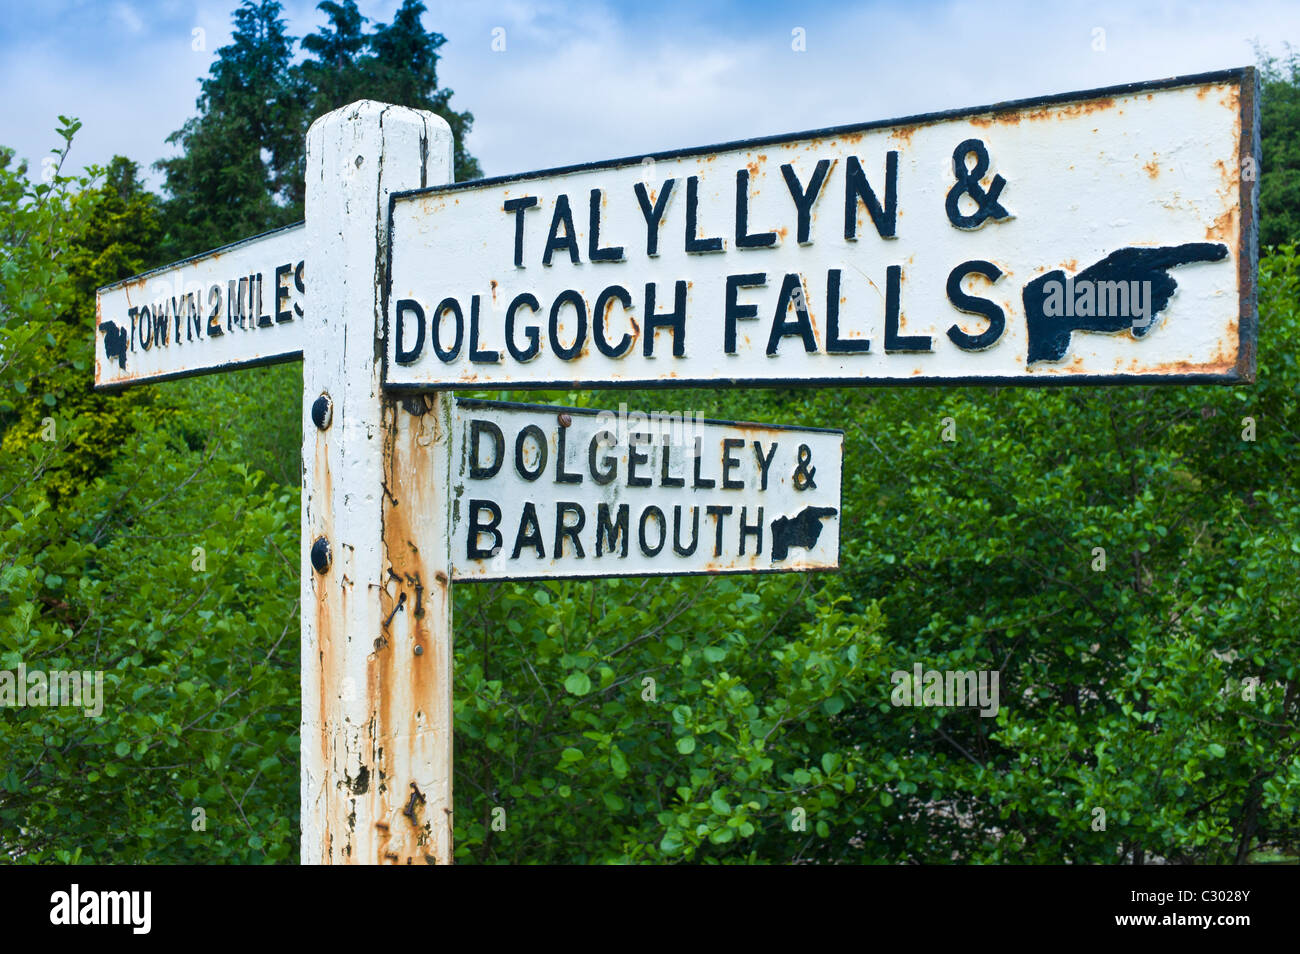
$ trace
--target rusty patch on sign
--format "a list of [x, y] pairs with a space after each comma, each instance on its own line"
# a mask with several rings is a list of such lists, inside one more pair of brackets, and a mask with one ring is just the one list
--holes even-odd
[[1236, 214], [1236, 209], [1230, 208], [1224, 210], [1206, 230], [1205, 235], [1206, 240], [1227, 240], [1235, 236]]
[[1015, 109], [974, 117], [969, 120], [972, 125], [984, 128], [995, 125], [1018, 125], [1023, 122], [1043, 122], [1075, 118], [1115, 108], [1116, 101], [1112, 96], [1075, 103], [1055, 104], [1051, 106], [1031, 109]]

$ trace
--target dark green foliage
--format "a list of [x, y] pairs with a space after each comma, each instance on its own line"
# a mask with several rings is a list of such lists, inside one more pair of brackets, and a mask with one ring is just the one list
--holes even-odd
[[449, 104], [453, 90], [438, 87], [436, 73], [437, 51], [445, 42], [443, 35], [425, 31], [419, 22], [426, 6], [419, 0], [404, 0], [391, 24], [378, 26], [370, 39], [371, 58], [362, 62], [367, 81], [356, 88], [354, 98], [366, 98], [433, 111], [449, 122], [455, 144], [454, 172], [456, 181], [464, 181], [482, 176], [478, 162], [464, 149], [464, 140], [472, 126], [472, 113], [452, 111]]
[[49, 308], [43, 335], [35, 340], [25, 379], [13, 382], [16, 392], [40, 399], [17, 402], [11, 423], [4, 431], [0, 448], [9, 453], [20, 453], [24, 447], [38, 446], [51, 421], [56, 434], [60, 420], [68, 426], [66, 450], [44, 468], [44, 485], [51, 503], [78, 492], [85, 482], [101, 474], [133, 432], [136, 420], [127, 410], [151, 404], [153, 393], [139, 388], [118, 400], [94, 393], [86, 337], [95, 320], [95, 291], [99, 287], [140, 272], [155, 262], [161, 229], [158, 199], [139, 184], [137, 164], [119, 156], [103, 172], [103, 184], [87, 188], [70, 198], [68, 212], [80, 225], [79, 229], [63, 231], [57, 257], [65, 275], [66, 305]]
[[[165, 389], [120, 398], [90, 393], [94, 285], [139, 269], [158, 234], [156, 205], [137, 185], [131, 163], [115, 159], [104, 176], [55, 177], [34, 187], [0, 161], [0, 395], [0, 508], [0, 671], [102, 671], [102, 712], [86, 716], [84, 707], [0, 708], [0, 855], [11, 861], [179, 862], [284, 860], [296, 851], [297, 627], [297, 494], [274, 486], [239, 461], [249, 456], [237, 432], [244, 408], [228, 393]], [[68, 142], [78, 124], [67, 120], [62, 133]]]
[[1259, 51], [1262, 90], [1261, 109], [1263, 167], [1260, 183], [1261, 226], [1260, 241], [1265, 246], [1300, 242], [1300, 53], [1288, 47], [1285, 57], [1280, 60]]

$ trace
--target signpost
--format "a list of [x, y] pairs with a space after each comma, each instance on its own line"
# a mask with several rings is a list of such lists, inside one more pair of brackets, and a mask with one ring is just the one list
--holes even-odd
[[456, 401], [452, 443], [452, 563], [454, 580], [532, 579], [833, 569], [837, 568], [843, 433], [830, 430], [705, 420], [677, 415], [662, 416], [475, 401]]
[[732, 383], [894, 384], [1250, 381], [1254, 372], [1254, 193], [1258, 147], [1253, 78], [1233, 72], [606, 162], [417, 190], [393, 198], [386, 384], [395, 388], [672, 386]]
[[1003, 384], [1250, 382], [1254, 376], [1258, 98], [1254, 69], [1245, 69], [454, 185], [449, 127], [434, 114], [362, 101], [319, 118], [307, 135], [306, 222], [100, 289], [96, 338], [96, 387], [107, 388], [295, 357], [304, 359], [301, 859], [305, 863], [449, 863], [452, 856], [451, 581], [835, 569], [839, 556], [842, 435], [839, 431], [452, 399], [448, 390], [760, 384]]
[[270, 232], [100, 289], [97, 298], [96, 386], [108, 388], [301, 358], [307, 336], [305, 302], [305, 227], [300, 224]]

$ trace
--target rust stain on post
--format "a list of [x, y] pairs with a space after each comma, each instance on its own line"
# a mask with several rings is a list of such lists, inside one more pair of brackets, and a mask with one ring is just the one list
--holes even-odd
[[397, 856], [399, 864], [452, 863], [452, 772], [451, 761], [452, 683], [451, 606], [447, 555], [445, 514], [448, 489], [447, 422], [443, 416], [443, 399], [430, 394], [403, 401], [384, 401], [385, 468], [382, 552], [386, 585], [380, 593], [387, 645], [369, 659], [374, 675], [371, 704], [379, 716], [374, 735], [383, 755], [377, 763], [389, 784], [386, 792], [378, 794], [373, 816], [384, 818], [390, 827], [383, 851]]
[[[424, 510], [420, 480], [445, 478], [426, 459], [441, 452], [439, 445], [411, 444], [410, 414], [381, 391], [380, 315], [386, 280], [385, 264], [375, 253], [388, 243], [383, 214], [392, 191], [450, 179], [452, 148], [450, 129], [435, 114], [361, 101], [316, 120], [307, 136], [307, 244], [320, 277], [307, 285], [307, 308], [321, 325], [304, 362], [304, 444], [301, 858], [304, 863], [407, 864], [450, 861], [450, 824], [429, 824], [450, 794], [450, 654], [449, 603], [441, 601], [442, 614], [415, 612], [436, 602], [422, 585], [423, 571], [411, 559], [435, 560], [439, 517]], [[323, 392], [332, 398], [332, 422], [322, 430], [312, 413], [312, 401]], [[329, 543], [332, 561], [304, 559], [321, 536]]]

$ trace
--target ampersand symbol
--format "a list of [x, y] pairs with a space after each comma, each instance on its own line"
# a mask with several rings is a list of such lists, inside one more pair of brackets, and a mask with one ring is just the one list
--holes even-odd
[[[949, 220], [956, 227], [962, 229], [977, 229], [989, 218], [999, 221], [1010, 218], [1010, 214], [997, 200], [1007, 181], [1000, 175], [995, 175], [987, 194], [979, 182], [988, 170], [990, 159], [982, 140], [971, 138], [958, 145], [953, 154], [953, 165], [956, 182], [946, 197], [946, 209]], [[959, 200], [963, 194], [968, 194], [978, 205], [977, 211], [970, 215], [963, 214], [959, 209]], [[977, 158], [975, 164], [969, 171], [966, 166], [966, 157], [971, 154]]]
[[807, 466], [811, 463], [811, 451], [807, 444], [801, 444], [798, 451], [798, 461], [793, 480], [795, 489], [801, 491], [816, 488], [814, 478], [816, 468]]

